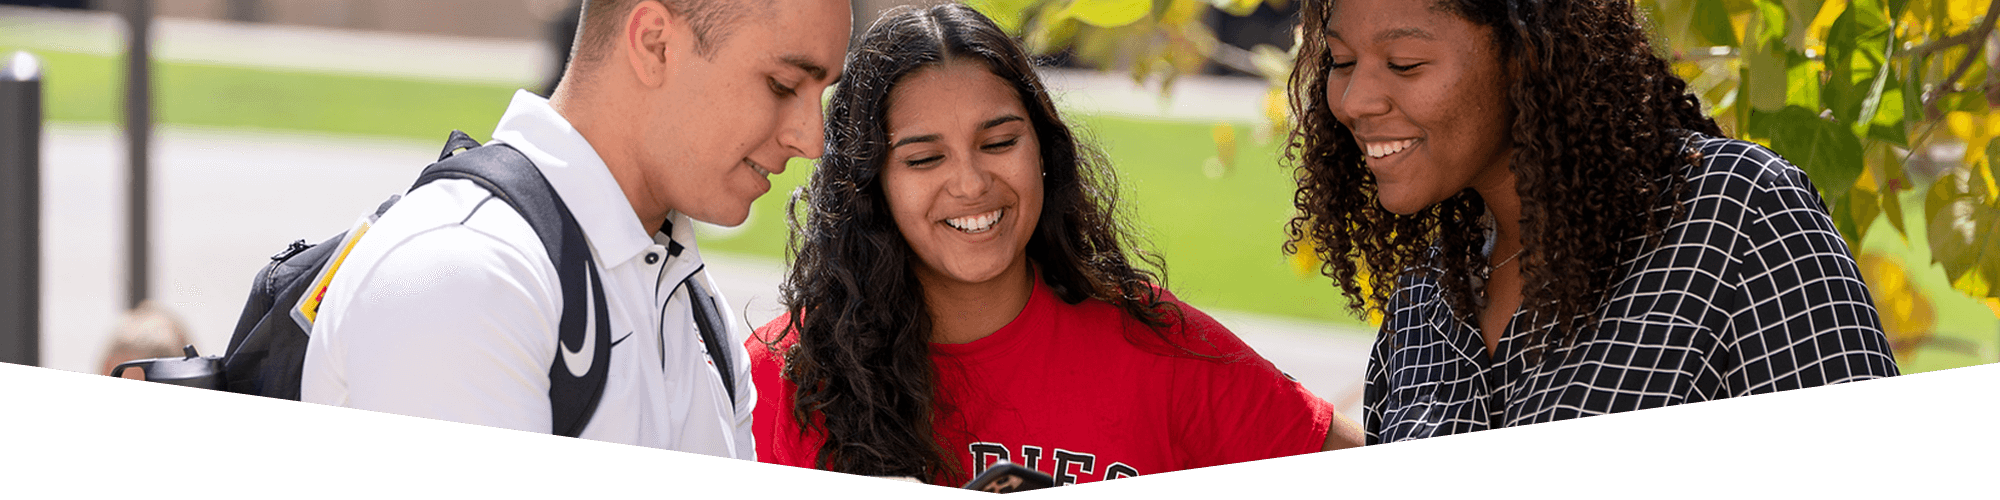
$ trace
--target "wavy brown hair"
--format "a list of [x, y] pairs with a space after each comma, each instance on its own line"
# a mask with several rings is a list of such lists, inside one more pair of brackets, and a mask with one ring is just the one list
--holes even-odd
[[951, 411], [936, 393], [937, 378], [930, 357], [931, 316], [912, 266], [922, 265], [895, 225], [880, 178], [890, 150], [886, 122], [891, 93], [909, 74], [953, 60], [980, 65], [1008, 83], [1022, 100], [1039, 143], [1044, 173], [1043, 209], [1026, 249], [1031, 267], [1062, 301], [1074, 304], [1091, 298], [1113, 304], [1163, 338], [1182, 312], [1155, 287], [1165, 270], [1159, 258], [1143, 252], [1128, 256], [1133, 234], [1115, 206], [1117, 181], [1101, 154], [1081, 143], [1062, 120], [1021, 46], [984, 16], [961, 4], [924, 8], [900, 7], [884, 14], [856, 44], [829, 104], [825, 125], [827, 150], [805, 187], [793, 195], [790, 212], [792, 265], [780, 293], [790, 316], [788, 331], [768, 343], [779, 347], [785, 335], [797, 334], [796, 344], [785, 351], [784, 377], [796, 385], [792, 412], [804, 431], [818, 430], [826, 439], [815, 460], [815, 468], [858, 474], [919, 477], [936, 484], [967, 479], [934, 434], [934, 422]]
[[[1432, 0], [1434, 9], [1492, 29], [1491, 41], [1512, 79], [1506, 94], [1513, 108], [1511, 169], [1523, 205], [1523, 307], [1539, 333], [1529, 333], [1531, 354], [1562, 343], [1593, 318], [1629, 240], [1653, 241], [1682, 209], [1678, 198], [1686, 185], [1685, 170], [1700, 160], [1683, 146], [1688, 132], [1723, 135], [1683, 82], [1651, 48], [1647, 32], [1629, 0]], [[1326, 102], [1330, 57], [1326, 34], [1334, 0], [1307, 0], [1301, 14], [1302, 37], [1289, 87], [1291, 110], [1298, 121], [1285, 152], [1299, 186], [1293, 199], [1297, 214], [1288, 224], [1287, 252], [1308, 241], [1323, 263], [1320, 270], [1340, 287], [1354, 312], [1383, 311], [1400, 284], [1418, 276], [1438, 282], [1450, 307], [1468, 321], [1483, 290], [1474, 288], [1475, 276], [1486, 271], [1484, 201], [1470, 188], [1412, 215], [1398, 215], [1385, 210], [1376, 199], [1377, 186], [1349, 129], [1336, 120]]]

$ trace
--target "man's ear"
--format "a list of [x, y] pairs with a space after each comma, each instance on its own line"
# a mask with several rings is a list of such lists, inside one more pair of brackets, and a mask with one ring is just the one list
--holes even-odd
[[640, 1], [626, 14], [619, 40], [625, 51], [628, 61], [639, 80], [645, 87], [658, 87], [664, 83], [673, 64], [681, 55], [682, 50], [673, 42], [681, 21], [674, 16], [659, 1]]

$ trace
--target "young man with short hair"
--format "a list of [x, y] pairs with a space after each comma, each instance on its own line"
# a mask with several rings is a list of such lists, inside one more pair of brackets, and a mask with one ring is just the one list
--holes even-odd
[[301, 390], [305, 401], [538, 432], [552, 433], [551, 372], [609, 362], [604, 390], [579, 437], [729, 457], [753, 459], [750, 424], [755, 397], [740, 331], [721, 339], [732, 374], [719, 373], [696, 329], [690, 287], [711, 289], [693, 235], [692, 219], [730, 227], [745, 221], [751, 202], [771, 188], [767, 176], [783, 172], [790, 157], [817, 158], [823, 148], [820, 93], [838, 78], [851, 23], [848, 3], [834, 0], [590, 0], [586, 4], [574, 53], [560, 86], [549, 100], [519, 90], [493, 134], [494, 141], [516, 148], [538, 168], [582, 228], [611, 322], [610, 359], [593, 359], [592, 348], [559, 344], [556, 331], [563, 308], [595, 304], [563, 304], [555, 263], [522, 215], [471, 180], [440, 179], [413, 190], [377, 221], [341, 263], [322, 302], [307, 351]]

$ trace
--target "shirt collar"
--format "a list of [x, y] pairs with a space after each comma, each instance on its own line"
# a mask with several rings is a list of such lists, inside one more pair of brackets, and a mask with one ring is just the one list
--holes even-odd
[[[587, 240], [607, 268], [629, 261], [654, 244], [627, 199], [600, 156], [583, 136], [543, 98], [525, 90], [517, 90], [493, 134], [493, 142], [508, 144], [520, 151], [534, 163], [549, 182], [584, 232]], [[676, 233], [693, 229], [683, 216], [675, 221]], [[674, 238], [692, 247], [692, 238], [682, 239], [678, 233]]]
[[673, 259], [680, 259], [692, 263], [698, 267], [702, 262], [696, 243], [694, 220], [678, 211], [672, 211], [669, 215], [663, 226], [656, 231], [652, 241], [667, 248]]

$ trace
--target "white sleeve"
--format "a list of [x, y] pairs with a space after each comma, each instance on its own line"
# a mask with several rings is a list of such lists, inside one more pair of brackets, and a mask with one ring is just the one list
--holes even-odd
[[330, 293], [325, 306], [339, 306], [339, 318], [322, 317], [327, 331], [314, 334], [314, 349], [324, 352], [307, 360], [330, 365], [315, 369], [332, 370], [345, 385], [344, 401], [322, 401], [349, 407], [543, 433], [551, 432], [548, 371], [554, 352], [556, 326], [561, 304], [554, 267], [539, 246], [525, 251], [488, 232], [461, 224], [440, 227], [410, 236], [388, 250], [367, 269], [342, 269], [333, 283], [343, 293]]

